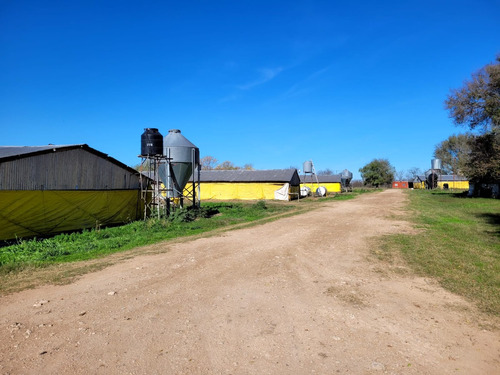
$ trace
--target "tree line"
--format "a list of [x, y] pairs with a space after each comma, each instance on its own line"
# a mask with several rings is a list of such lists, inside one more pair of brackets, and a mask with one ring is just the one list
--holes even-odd
[[498, 55], [494, 63], [487, 64], [478, 71], [472, 74], [470, 80], [465, 81], [461, 88], [453, 89], [445, 101], [445, 107], [456, 125], [464, 127], [469, 130], [462, 134], [454, 134], [436, 146], [435, 151], [435, 157], [442, 159], [444, 169], [448, 172], [467, 177], [471, 182], [492, 183], [500, 181], [500, 55]]

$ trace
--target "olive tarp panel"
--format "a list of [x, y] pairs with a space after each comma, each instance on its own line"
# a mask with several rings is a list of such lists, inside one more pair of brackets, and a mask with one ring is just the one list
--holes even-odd
[[68, 191], [56, 191], [52, 190], [40, 191], [0, 191], [0, 240], [5, 240], [25, 237], [42, 236], [66, 231], [77, 230], [95, 227], [101, 225], [121, 224], [141, 218], [142, 212], [140, 201], [140, 192], [136, 190]]

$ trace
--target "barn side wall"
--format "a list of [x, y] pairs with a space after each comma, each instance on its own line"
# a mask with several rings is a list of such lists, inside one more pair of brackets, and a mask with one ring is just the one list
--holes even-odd
[[0, 240], [6, 240], [27, 237], [52, 235], [60, 232], [85, 229], [116, 224], [120, 224], [140, 219], [143, 212], [140, 201], [140, 190], [66, 191], [43, 191], [39, 190], [25, 191], [12, 191], [0, 190]]
[[[262, 199], [267, 200], [274, 200], [274, 192], [282, 187], [285, 183], [242, 183], [220, 182], [200, 182], [200, 200], [258, 200]], [[291, 187], [291, 191], [294, 192], [293, 187]]]
[[316, 189], [320, 186], [324, 186], [327, 190], [327, 193], [332, 193], [341, 192], [341, 184], [339, 183], [319, 183], [319, 186], [317, 183], [311, 184], [313, 183], [303, 183], [302, 182], [301, 187], [305, 186], [310, 188], [313, 193], [314, 193]]
[[468, 190], [469, 188], [469, 182], [467, 181], [439, 181], [438, 183], [438, 187], [442, 189], [444, 189], [444, 184], [448, 184], [448, 188], [451, 189], [461, 189]]

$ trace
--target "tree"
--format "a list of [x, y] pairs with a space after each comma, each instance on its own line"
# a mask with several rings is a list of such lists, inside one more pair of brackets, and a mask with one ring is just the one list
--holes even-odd
[[394, 175], [395, 171], [394, 167], [391, 165], [387, 159], [375, 159], [369, 163], [362, 168], [359, 169], [364, 183], [364, 185], [369, 185], [377, 187], [381, 185], [386, 185], [391, 184], [394, 179]]
[[202, 171], [203, 170], [210, 170], [215, 169], [216, 166], [218, 161], [217, 159], [211, 156], [206, 156], [202, 158], [201, 157], [200, 163]]
[[463, 175], [464, 168], [466, 168], [471, 150], [471, 140], [473, 136], [470, 134], [451, 135], [449, 138], [436, 145], [434, 153], [434, 157], [440, 159], [442, 162], [442, 168], [445, 174], [451, 173], [457, 175]]
[[491, 131], [482, 135], [474, 136], [470, 142], [470, 154], [463, 168], [464, 173], [471, 181], [491, 182], [491, 183], [500, 181], [500, 132]]
[[404, 181], [405, 171], [403, 170], [398, 170], [400, 171], [395, 171], [395, 173], [394, 174], [397, 181]]
[[229, 161], [225, 161], [215, 167], [216, 170], [236, 170], [241, 169], [240, 167], [236, 166], [233, 162]]
[[459, 89], [453, 89], [445, 102], [445, 107], [449, 112], [450, 117], [454, 120], [455, 124], [468, 126], [471, 130], [478, 128], [482, 129], [484, 133], [492, 130], [500, 126], [500, 54], [496, 59], [496, 63], [488, 64], [477, 72], [472, 74], [472, 79], [469, 81], [465, 81], [463, 87]]
[[406, 174], [406, 179], [410, 181], [411, 180], [412, 180], [417, 176], [421, 175], [422, 173], [419, 167], [413, 167], [409, 169], [408, 170]]
[[463, 169], [465, 176], [472, 180], [487, 182], [500, 181], [500, 54], [494, 63], [487, 65], [472, 75], [472, 80], [464, 82], [463, 88], [453, 90], [445, 102], [445, 107], [457, 125], [465, 126], [472, 130], [478, 130], [479, 134], [471, 135], [468, 142], [470, 147], [470, 156], [464, 164]]

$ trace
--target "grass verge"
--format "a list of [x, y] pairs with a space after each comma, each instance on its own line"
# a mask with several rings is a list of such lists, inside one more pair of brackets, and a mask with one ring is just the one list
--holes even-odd
[[415, 190], [408, 192], [411, 218], [420, 230], [417, 235], [392, 235], [385, 238], [378, 253], [379, 257], [387, 260], [401, 255], [410, 266], [419, 274], [436, 278], [443, 287], [476, 303], [481, 310], [499, 316], [500, 314], [500, 200], [477, 198], [471, 199], [452, 192]]
[[112, 253], [176, 238], [189, 236], [224, 227], [242, 223], [247, 223], [293, 210], [293, 206], [281, 205], [260, 201], [252, 204], [236, 203], [207, 203], [199, 210], [180, 210], [167, 219], [151, 219], [144, 221], [138, 221], [116, 227], [110, 227], [98, 230], [85, 230], [81, 232], [65, 233], [49, 238], [39, 240], [35, 239], [18, 241], [18, 243], [0, 248], [0, 275], [24, 269], [28, 267], [43, 267], [48, 264], [70, 262], [92, 259]]

